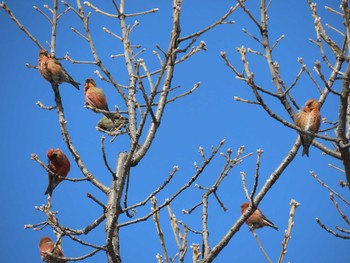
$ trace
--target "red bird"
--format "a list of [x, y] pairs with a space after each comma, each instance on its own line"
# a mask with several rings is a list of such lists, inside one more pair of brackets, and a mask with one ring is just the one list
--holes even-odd
[[109, 109], [107, 103], [106, 97], [102, 89], [96, 87], [96, 84], [94, 80], [90, 78], [89, 78], [85, 80], [84, 90], [85, 104], [96, 108], [100, 110], [103, 110], [108, 112], [108, 113], [103, 114], [109, 119], [113, 120], [113, 114], [109, 113]]
[[[320, 105], [318, 101], [314, 99], [310, 99], [306, 101], [306, 102], [304, 107], [295, 114], [294, 119], [295, 125], [303, 130], [308, 131], [316, 134], [319, 130], [321, 121], [321, 116], [319, 111]], [[299, 133], [303, 147], [302, 157], [305, 155], [309, 157], [309, 148], [315, 136], [313, 135], [308, 135]]]
[[[68, 159], [64, 153], [59, 149], [51, 149], [47, 151], [47, 156], [49, 160], [49, 161], [48, 165], [49, 169], [57, 175], [62, 177], [66, 177], [70, 169], [70, 163]], [[56, 176], [49, 173], [48, 175], [49, 183], [49, 184], [45, 193], [45, 195], [48, 194], [52, 197], [52, 193], [55, 188], [63, 179], [59, 178]]]
[[51, 56], [45, 49], [41, 49], [39, 52], [39, 58], [38, 67], [39, 71], [43, 78], [50, 82], [50, 83], [55, 84], [57, 85], [63, 83], [61, 82], [65, 82], [69, 83], [79, 90], [79, 85], [81, 84], [77, 82], [73, 80], [73, 79], [66, 71], [62, 66], [61, 63]]
[[53, 255], [57, 256], [64, 257], [64, 255], [61, 250], [58, 246], [54, 247], [54, 244], [50, 238], [46, 236], [45, 236], [40, 239], [39, 247], [42, 260], [48, 263], [67, 263], [67, 261], [65, 260], [58, 259], [45, 253], [46, 252], [52, 253]]
[[[268, 226], [273, 228], [276, 230], [278, 230], [278, 228], [270, 221], [266, 218], [258, 208], [256, 208], [256, 209], [251, 216], [246, 219], [245, 223], [250, 226], [251, 226], [255, 229], [256, 228], [261, 228], [265, 226]], [[242, 215], [246, 211], [250, 204], [249, 202], [246, 202], [241, 205], [241, 211]]]

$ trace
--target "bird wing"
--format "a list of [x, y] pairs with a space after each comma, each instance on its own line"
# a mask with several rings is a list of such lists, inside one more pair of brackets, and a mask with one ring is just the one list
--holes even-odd
[[[94, 106], [99, 109], [109, 111], [107, 103], [106, 97], [102, 89], [96, 87], [90, 92], [94, 95], [90, 95], [93, 98], [89, 98], [93, 103]], [[87, 95], [89, 96], [89, 94]]]
[[275, 229], [278, 230], [278, 229], [274, 224], [274, 223], [269, 220], [270, 219], [267, 219], [265, 215], [261, 214], [262, 218], [266, 224]]
[[305, 114], [306, 114], [304, 110], [299, 110], [294, 116], [294, 121], [297, 127], [298, 127], [302, 129], [306, 128], [305, 127], [305, 116], [306, 118]]
[[53, 58], [50, 58], [48, 61], [47, 65], [48, 69], [51, 73], [52, 74], [56, 76], [62, 75], [61, 74], [62, 69], [64, 72], [64, 70], [60, 62], [57, 60]]

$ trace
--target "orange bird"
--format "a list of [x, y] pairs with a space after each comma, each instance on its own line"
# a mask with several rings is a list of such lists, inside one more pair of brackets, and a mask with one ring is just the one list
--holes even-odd
[[[320, 105], [318, 101], [314, 99], [310, 99], [306, 101], [306, 102], [304, 107], [296, 113], [294, 117], [294, 121], [297, 127], [301, 128], [303, 130], [308, 131], [316, 134], [319, 130], [321, 121], [321, 116], [319, 111]], [[309, 156], [309, 148], [315, 136], [313, 135], [308, 135], [299, 133], [303, 147], [302, 157], [303, 155]]]
[[94, 80], [90, 78], [89, 78], [85, 80], [84, 90], [85, 104], [96, 108], [100, 110], [108, 111], [108, 113], [103, 114], [108, 118], [112, 120], [114, 120], [113, 116], [109, 111], [108, 105], [107, 102], [106, 97], [102, 89], [96, 87], [96, 84]]
[[[251, 226], [255, 229], [256, 228], [261, 228], [265, 226], [268, 226], [273, 228], [276, 230], [278, 230], [278, 228], [270, 221], [266, 218], [258, 208], [256, 208], [256, 209], [251, 216], [246, 219], [245, 223], [250, 226]], [[241, 205], [241, 212], [242, 214], [245, 213], [245, 212], [249, 206], [250, 202], [246, 202]]]
[[[70, 163], [68, 159], [64, 153], [59, 149], [58, 148], [56, 149], [51, 149], [47, 151], [47, 156], [49, 160], [48, 167], [49, 169], [57, 175], [62, 177], [66, 177], [70, 169]], [[63, 179], [49, 173], [48, 176], [49, 184], [45, 193], [45, 195], [48, 194], [52, 197], [52, 193], [55, 188]]]
[[58, 246], [54, 247], [54, 244], [50, 238], [46, 236], [45, 236], [40, 239], [39, 247], [42, 260], [48, 263], [67, 263], [67, 261], [65, 260], [61, 260], [47, 254], [46, 252], [52, 253], [53, 255], [61, 257], [64, 257], [64, 255], [61, 250]]
[[61, 82], [65, 82], [69, 83], [79, 90], [79, 85], [81, 84], [77, 82], [73, 80], [73, 79], [66, 71], [62, 66], [61, 63], [51, 56], [45, 49], [41, 49], [39, 52], [38, 67], [39, 71], [43, 78], [50, 82], [50, 83], [55, 84], [57, 85], [63, 83]]

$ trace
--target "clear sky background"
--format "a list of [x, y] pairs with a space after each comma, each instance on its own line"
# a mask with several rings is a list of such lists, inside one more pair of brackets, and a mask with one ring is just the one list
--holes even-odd
[[[224, 50], [233, 64], [242, 69], [239, 55], [234, 49], [243, 45], [261, 51], [261, 47], [240, 30], [245, 28], [255, 35], [259, 32], [240, 10], [230, 16], [236, 23], [232, 25], [222, 25], [199, 38], [206, 43], [208, 51], [200, 53], [177, 67], [172, 85], [182, 87], [176, 94], [189, 89], [200, 80], [201, 86], [195, 93], [167, 106], [159, 131], [149, 153], [131, 173], [128, 204], [141, 201], [161, 184], [177, 164], [180, 168], [172, 184], [157, 196], [159, 204], [169, 197], [195, 173], [194, 162], [202, 163], [198, 150], [201, 145], [209, 157], [212, 145], [217, 146], [222, 139], [227, 139], [222, 151], [231, 148], [234, 152], [244, 144], [246, 153], [253, 152], [253, 156], [234, 168], [217, 192], [228, 210], [224, 212], [212, 197], [210, 201], [209, 217], [210, 243], [213, 247], [240, 216], [240, 204], [246, 200], [241, 184], [240, 171], [246, 172], [248, 186], [252, 187], [257, 149], [263, 149], [260, 174], [260, 187], [288, 152], [297, 137], [297, 132], [272, 120], [260, 107], [233, 101], [234, 96], [253, 100], [252, 91], [242, 82], [236, 80], [219, 55]], [[0, 255], [3, 262], [41, 262], [37, 244], [43, 235], [55, 238], [49, 226], [41, 231], [25, 230], [24, 225], [45, 221], [45, 215], [34, 208], [46, 202], [47, 173], [29, 157], [35, 152], [46, 163], [46, 151], [50, 148], [61, 148], [71, 160], [70, 177], [83, 177], [69, 153], [60, 132], [56, 111], [41, 110], [35, 103], [39, 100], [47, 106], [54, 105], [54, 97], [49, 83], [34, 69], [25, 68], [25, 63], [37, 65], [38, 48], [13, 22], [2, 9], [0, 15], [0, 64], [1, 80], [0, 113], [2, 125], [0, 193], [1, 223]], [[296, 212], [294, 229], [284, 262], [348, 262], [349, 243], [328, 234], [315, 223], [317, 216], [330, 228], [337, 226], [347, 227], [329, 200], [329, 193], [308, 174], [312, 169], [327, 183], [348, 198], [350, 192], [337, 186], [338, 181], [345, 178], [342, 173], [328, 167], [328, 163], [341, 165], [312, 146], [309, 158], [301, 157], [301, 151], [259, 206], [266, 216], [280, 228], [279, 232], [266, 228], [257, 231], [264, 247], [272, 260], [276, 262], [281, 250], [281, 244], [288, 220], [291, 198], [301, 203]], [[313, 19], [306, 1], [276, 1], [272, 2], [269, 14], [269, 32], [272, 42], [284, 33], [285, 38], [274, 51], [274, 59], [279, 62], [282, 76], [288, 85], [293, 81], [300, 68], [297, 58], [301, 56], [311, 71], [315, 60], [321, 60], [320, 51], [307, 39], [315, 37]], [[109, 185], [112, 177], [103, 164], [100, 147], [101, 133], [95, 130], [96, 123], [101, 116], [84, 107], [83, 89], [78, 91], [68, 84], [62, 84], [60, 88], [70, 135], [83, 161], [99, 180]], [[127, 20], [131, 26], [136, 18], [140, 23], [131, 36], [132, 44], [140, 44], [147, 49], [140, 57], [144, 58], [150, 71], [158, 68], [158, 60], [152, 53], [157, 43], [166, 51], [171, 28], [171, 1], [134, 1], [127, 1], [126, 11], [133, 13], [158, 7], [160, 12]], [[74, 183], [67, 181], [56, 187], [53, 200], [53, 210], [59, 211], [59, 221], [64, 225], [80, 229], [102, 215], [101, 209], [85, 196], [88, 191], [105, 203], [106, 197], [88, 183]], [[156, 254], [162, 252], [154, 223], [150, 220], [121, 229], [121, 256], [124, 262], [156, 262]], [[121, 43], [101, 30], [103, 26], [119, 34], [119, 21], [92, 12], [90, 24], [98, 53], [118, 82], [127, 85], [128, 79], [122, 58], [110, 59], [109, 55], [122, 53]], [[181, 20], [182, 37], [199, 30], [221, 17], [235, 1], [223, 1], [194, 0], [184, 1]], [[68, 51], [73, 59], [92, 60], [88, 44], [69, 29], [74, 27], [82, 31], [82, 24], [73, 12], [68, 12], [58, 23], [56, 57], [63, 57]], [[51, 27], [42, 15], [33, 9], [33, 4], [43, 9], [43, 4], [51, 5], [51, 1], [31, 1], [9, 0], [7, 4], [25, 27], [43, 44], [51, 38]], [[264, 256], [245, 224], [218, 257], [216, 262], [265, 262]], [[202, 190], [192, 187], [172, 204], [172, 209], [178, 218], [194, 229], [201, 230], [201, 208], [186, 216], [180, 210], [190, 208], [201, 200]], [[97, 67], [73, 64], [62, 60], [63, 65], [76, 81], [83, 82], [92, 76], [106, 93], [110, 109], [123, 103], [113, 87], [99, 80], [93, 72]], [[274, 91], [266, 63], [262, 58], [249, 54], [250, 64], [259, 85]], [[300, 106], [309, 98], [318, 98], [319, 93], [305, 74], [292, 93]], [[201, 176], [198, 182], [201, 186], [210, 187], [216, 179], [225, 161], [219, 154]], [[340, 1], [318, 1], [319, 12], [323, 21], [341, 29], [343, 23], [339, 17], [324, 10], [326, 4], [338, 10]], [[106, 149], [110, 165], [114, 168], [117, 154], [128, 149], [127, 137], [109, 143], [106, 139]], [[177, 251], [166, 210], [161, 213], [161, 222], [166, 239], [170, 256], [174, 256]], [[321, 111], [322, 115], [333, 121], [337, 118], [338, 98], [330, 95]], [[66, 256], [77, 257], [91, 250], [73, 243], [65, 237], [62, 245]], [[103, 224], [83, 239], [93, 243], [102, 244], [105, 233]], [[273, 110], [291, 121], [278, 101], [268, 98]], [[105, 254], [101, 252], [83, 262], [106, 262]], [[112, 11], [112, 4], [107, 1], [95, 1], [101, 9]], [[247, 5], [254, 14], [260, 13], [257, 1], [248, 1]], [[188, 244], [201, 243], [200, 235], [188, 234]], [[142, 216], [150, 211], [150, 203], [138, 210], [136, 216]], [[345, 212], [350, 216], [350, 209], [341, 204]], [[191, 262], [191, 251], [188, 249], [187, 262]], [[120, 222], [129, 220], [123, 215]], [[334, 86], [340, 90], [340, 81]], [[326, 77], [330, 73], [323, 67]], [[75, 6], [75, 1], [68, 2]], [[333, 37], [339, 38], [334, 32]]]

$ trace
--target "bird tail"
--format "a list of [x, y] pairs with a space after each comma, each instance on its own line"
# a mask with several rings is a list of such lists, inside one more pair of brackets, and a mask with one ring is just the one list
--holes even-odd
[[308, 146], [304, 146], [303, 149], [302, 156], [307, 155], [305, 156], [309, 157], [309, 147]]
[[53, 193], [53, 191], [56, 187], [62, 180], [61, 180], [58, 178], [52, 175], [49, 175], [49, 183], [47, 189], [45, 193], [45, 195], [49, 194], [51, 197]]
[[271, 227], [277, 231], [278, 231], [278, 227], [276, 227], [276, 226], [272, 224], [273, 225], [268, 225]]
[[71, 80], [69, 83], [72, 85], [78, 90], [81, 89], [79, 87], [80, 83], [77, 82], [72, 79]]
[[313, 139], [313, 137], [308, 136], [304, 136], [300, 135], [301, 142], [303, 147], [302, 156], [307, 155], [305, 156], [309, 157], [309, 149]]
[[53, 187], [52, 189], [51, 184], [49, 184], [44, 194], [45, 195], [49, 194], [51, 197], [53, 192]]
[[64, 70], [66, 81], [67, 82], [74, 86], [75, 88], [79, 90], [79, 88], [80, 90], [79, 85], [81, 85], [81, 83], [74, 81], [74, 79], [65, 71]]
[[273, 228], [278, 231], [278, 227], [275, 226], [273, 222], [272, 222], [263, 215], [262, 216], [262, 217], [264, 221], [265, 225], [269, 226]]

